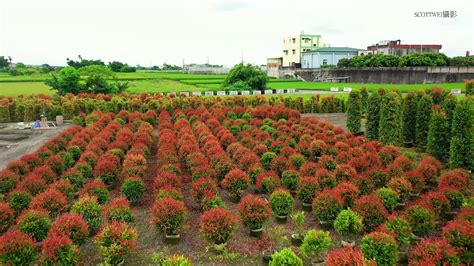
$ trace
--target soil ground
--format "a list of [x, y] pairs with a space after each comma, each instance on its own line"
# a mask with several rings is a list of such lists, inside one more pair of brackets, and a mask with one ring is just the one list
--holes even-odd
[[33, 152], [40, 147], [51, 138], [65, 130], [71, 126], [71, 124], [64, 124], [56, 128], [46, 129], [28, 129], [20, 130], [13, 127], [17, 124], [1, 124], [7, 126], [6, 128], [0, 129], [0, 169], [3, 169], [9, 162], [20, 158], [22, 155]]
[[[302, 114], [302, 117], [309, 117], [314, 118], [331, 123], [335, 126], [343, 128], [345, 130], [347, 130], [346, 123], [347, 116], [346, 113], [310, 113], [308, 114]], [[365, 132], [365, 125], [366, 121], [367, 120], [363, 119], [362, 120], [361, 132]]]

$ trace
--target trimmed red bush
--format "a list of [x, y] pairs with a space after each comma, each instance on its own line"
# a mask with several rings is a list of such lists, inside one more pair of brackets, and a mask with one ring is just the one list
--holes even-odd
[[61, 176], [62, 172], [64, 171], [65, 167], [63, 159], [59, 156], [58, 155], [54, 155], [50, 157], [45, 161], [45, 165], [49, 166], [52, 171], [57, 175], [55, 176]]
[[99, 204], [104, 204], [108, 201], [109, 197], [109, 192], [106, 185], [101, 181], [97, 180], [93, 180], [88, 182], [83, 186], [79, 192], [79, 196], [82, 197], [87, 195], [90, 196], [96, 197]]
[[460, 261], [458, 254], [458, 250], [454, 247], [449, 244], [447, 240], [443, 239], [437, 239], [429, 238], [423, 240], [417, 244], [410, 254], [409, 259], [409, 264], [418, 266], [433, 265], [434, 261], [438, 265], [459, 265]]
[[75, 265], [79, 263], [80, 259], [80, 252], [78, 248], [68, 237], [64, 236], [55, 235], [51, 235], [44, 240], [42, 244], [42, 250], [40, 258], [40, 261], [46, 265]]
[[406, 202], [409, 200], [412, 189], [411, 183], [406, 179], [402, 177], [398, 177], [396, 178], [392, 178], [388, 183], [388, 187], [398, 193], [402, 202]]
[[25, 189], [28, 191], [33, 195], [35, 195], [42, 192], [46, 189], [46, 184], [45, 180], [41, 177], [37, 175], [33, 174], [31, 174], [27, 176], [19, 183], [18, 187], [21, 188]]
[[180, 189], [182, 185], [182, 180], [178, 177], [176, 173], [172, 172], [165, 172], [160, 174], [154, 179], [153, 184], [153, 185], [155, 192], [159, 191], [162, 188], [168, 185], [174, 187], [178, 189]]
[[388, 211], [385, 208], [380, 198], [373, 194], [369, 195], [365, 195], [358, 199], [355, 204], [355, 211], [361, 215], [363, 219], [364, 229], [367, 231], [371, 231], [386, 221], [389, 215]]
[[17, 222], [19, 230], [28, 235], [32, 237], [38, 241], [42, 241], [46, 236], [49, 229], [51, 225], [51, 220], [49, 217], [47, 212], [39, 210], [28, 210], [23, 213], [17, 218]]
[[14, 224], [15, 218], [15, 214], [13, 210], [9, 205], [5, 203], [0, 201], [0, 234], [4, 233], [8, 230], [10, 226]]
[[43, 161], [37, 154], [33, 153], [29, 154], [26, 154], [21, 157], [20, 160], [26, 163], [28, 171], [32, 171], [35, 168], [41, 165]]
[[217, 182], [209, 177], [204, 177], [196, 180], [192, 183], [191, 188], [191, 193], [195, 201], [199, 204], [201, 204], [203, 199], [204, 195], [210, 192], [214, 192], [216, 195], [218, 192]]
[[222, 187], [228, 191], [233, 199], [240, 200], [240, 199], [245, 191], [248, 187], [250, 183], [250, 179], [247, 173], [246, 173], [239, 169], [234, 169], [229, 172], [221, 182]]
[[256, 183], [256, 187], [261, 193], [270, 194], [277, 188], [281, 185], [281, 183], [280, 179], [276, 173], [271, 171], [266, 171], [261, 173], [257, 176]]
[[315, 175], [318, 182], [318, 184], [319, 190], [323, 190], [327, 188], [329, 188], [327, 189], [333, 188], [336, 186], [337, 182], [335, 175], [331, 172], [325, 169], [318, 169]]
[[270, 218], [271, 214], [271, 210], [267, 202], [263, 198], [249, 194], [242, 199], [238, 206], [238, 210], [240, 214], [242, 221], [245, 226], [251, 230], [257, 230], [262, 228], [264, 223]]
[[20, 176], [13, 172], [9, 170], [5, 169], [0, 171], [0, 194], [6, 194], [12, 190], [16, 187], [20, 180]]
[[413, 205], [405, 211], [405, 215], [412, 228], [414, 234], [421, 236], [427, 235], [435, 230], [435, 216], [433, 212], [429, 209], [418, 205]]
[[69, 200], [71, 200], [74, 196], [75, 190], [74, 186], [69, 182], [71, 181], [64, 179], [62, 179], [50, 185], [51, 190], [52, 189], [55, 189], [59, 191]]
[[221, 208], [213, 208], [203, 213], [200, 219], [200, 231], [203, 236], [210, 242], [214, 244], [221, 244], [225, 243], [231, 239], [234, 231], [236, 227], [236, 219], [233, 214], [229, 211]]
[[316, 217], [320, 222], [331, 223], [334, 221], [339, 213], [343, 208], [343, 204], [342, 200], [334, 195], [334, 193], [328, 190], [325, 190], [317, 195], [314, 199], [312, 204], [313, 208], [313, 212]]
[[77, 214], [65, 213], [57, 218], [53, 223], [48, 233], [48, 236], [53, 235], [61, 236], [65, 236], [71, 239], [75, 244], [79, 246], [83, 244], [86, 240], [89, 234], [89, 230], [87, 225], [85, 221], [82, 216]]
[[164, 198], [156, 201], [153, 206], [151, 211], [153, 216], [151, 223], [160, 231], [167, 235], [174, 235], [179, 234], [184, 222], [187, 218], [187, 209], [182, 201], [180, 201], [170, 198]]
[[345, 181], [349, 181], [356, 177], [357, 175], [357, 173], [355, 169], [351, 166], [347, 164], [338, 164], [336, 167], [335, 172], [336, 180], [339, 182]]
[[27, 174], [29, 172], [29, 168], [27, 163], [23, 161], [20, 160], [16, 160], [9, 163], [6, 168], [7, 169], [19, 175], [19, 176], [23, 176]]
[[46, 165], [41, 166], [37, 167], [31, 173], [42, 177], [46, 182], [48, 184], [54, 183], [58, 178], [56, 174], [52, 171], [50, 167]]
[[353, 184], [349, 182], [342, 182], [334, 188], [334, 192], [338, 197], [342, 199], [344, 208], [345, 207], [352, 207], [354, 203], [358, 197], [360, 192], [358, 188]]
[[420, 194], [423, 189], [426, 183], [425, 184], [425, 179], [423, 175], [417, 170], [412, 170], [404, 173], [402, 176], [404, 178], [408, 181], [410, 182], [412, 189], [412, 193], [415, 194]]
[[109, 205], [105, 208], [104, 209], [104, 213], [107, 220], [109, 222], [115, 221], [124, 222], [130, 223], [134, 221], [133, 213], [129, 203], [127, 199], [125, 198], [115, 198], [115, 199], [111, 201]]
[[116, 265], [121, 263], [127, 255], [128, 255], [136, 248], [137, 244], [138, 236], [137, 229], [129, 226], [127, 223], [123, 223], [114, 221], [110, 224], [105, 225], [95, 237], [94, 241], [99, 247], [100, 252], [104, 258], [106, 264]]
[[354, 247], [341, 247], [343, 248], [334, 249], [329, 252], [326, 258], [326, 265], [329, 266], [364, 266], [365, 262], [363, 254], [360, 250]]
[[37, 256], [37, 252], [35, 243], [31, 237], [17, 230], [12, 230], [0, 236], [0, 263], [6, 265], [31, 265]]
[[70, 182], [74, 187], [77, 190], [81, 189], [86, 181], [85, 177], [84, 177], [80, 171], [74, 168], [72, 168], [67, 170], [63, 173], [62, 178], [70, 181]]
[[66, 211], [68, 206], [67, 205], [67, 199], [62, 193], [55, 189], [49, 189], [39, 194], [32, 199], [30, 206], [30, 208], [35, 209], [43, 209], [47, 211], [51, 217], [55, 217], [60, 214]]
[[443, 234], [446, 240], [453, 246], [459, 249], [461, 254], [460, 254], [463, 261], [467, 263], [471, 262], [474, 257], [474, 224], [470, 222], [461, 220], [455, 220], [449, 222], [443, 229]]
[[298, 186], [297, 193], [298, 197], [303, 203], [307, 204], [311, 204], [319, 188], [317, 179], [315, 177], [311, 176], [305, 176], [307, 177], [302, 177]]
[[27, 191], [23, 189], [17, 189], [15, 190], [14, 190], [9, 193], [7, 198], [9, 206], [17, 213], [15, 214], [19, 214], [24, 210], [28, 208], [30, 203], [32, 199], [32, 195]]
[[443, 173], [440, 177], [439, 187], [446, 186], [450, 186], [458, 189], [462, 191], [467, 192], [469, 188], [469, 179], [470, 173], [463, 169], [458, 168], [460, 169], [454, 169], [447, 172]]

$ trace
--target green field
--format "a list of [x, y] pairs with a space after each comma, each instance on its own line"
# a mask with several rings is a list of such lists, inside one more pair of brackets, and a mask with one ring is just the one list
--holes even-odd
[[189, 91], [187, 92], [196, 91], [202, 91], [206, 89], [202, 88], [172, 80], [158, 79], [154, 80], [145, 80], [129, 81], [129, 87], [125, 92], [134, 93], [147, 93], [168, 92], [182, 92]]
[[0, 82], [0, 96], [13, 97], [24, 94], [26, 95], [31, 94], [42, 94], [51, 95], [55, 92], [49, 89], [51, 88], [42, 82]]

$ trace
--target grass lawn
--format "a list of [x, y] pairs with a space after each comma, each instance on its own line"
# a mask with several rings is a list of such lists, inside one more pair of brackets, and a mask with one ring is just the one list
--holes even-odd
[[33, 94], [42, 94], [51, 95], [55, 93], [46, 85], [42, 82], [0, 82], [0, 96], [13, 97], [24, 94], [26, 95]]
[[129, 81], [129, 87], [125, 92], [134, 93], [147, 93], [168, 92], [203, 91], [205, 90], [205, 88], [197, 87], [193, 85], [186, 84], [176, 81], [172, 80], [160, 79], [154, 80], [145, 80]]

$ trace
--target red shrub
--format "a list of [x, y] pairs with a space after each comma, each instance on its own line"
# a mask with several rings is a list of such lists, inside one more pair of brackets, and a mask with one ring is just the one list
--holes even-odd
[[2, 264], [5, 263], [5, 265], [30, 265], [34, 260], [36, 256], [36, 245], [33, 239], [29, 236], [17, 230], [12, 230], [0, 236], [0, 258], [2, 258]]
[[247, 173], [246, 173], [239, 169], [234, 169], [230, 171], [229, 172], [221, 182], [221, 186], [229, 192], [233, 198], [238, 199], [240, 199], [243, 194], [248, 187], [250, 183], [250, 179]]
[[33, 154], [26, 154], [21, 157], [20, 160], [26, 163], [28, 167], [28, 170], [31, 171], [36, 167], [37, 167], [42, 164], [43, 160], [35, 153], [31, 153]]
[[44, 192], [40, 193], [31, 200], [30, 208], [35, 209], [43, 209], [47, 211], [51, 217], [55, 217], [61, 213], [67, 211], [67, 198], [59, 191], [55, 189], [50, 188]]
[[263, 198], [249, 194], [242, 199], [237, 208], [240, 214], [243, 224], [247, 227], [252, 230], [256, 230], [262, 228], [263, 224], [270, 218], [271, 214], [271, 210], [267, 202]]
[[98, 178], [108, 185], [112, 185], [118, 182], [118, 173], [119, 169], [118, 168], [119, 164], [115, 162], [107, 160], [102, 160], [103, 156], [98, 162], [94, 170], [94, 177]]
[[334, 193], [339, 196], [338, 197], [342, 199], [344, 204], [344, 207], [352, 207], [352, 206], [356, 200], [360, 192], [358, 188], [353, 184], [349, 182], [342, 182], [334, 188]]
[[383, 147], [380, 151], [378, 155], [383, 165], [386, 166], [393, 162], [395, 159], [396, 158], [401, 154], [399, 148], [392, 145], [388, 145], [388, 146]]
[[421, 173], [424, 178], [426, 183], [433, 185], [437, 184], [437, 177], [441, 171], [442, 167], [441, 163], [436, 159], [433, 157], [429, 156], [424, 158], [423, 159], [419, 164], [416, 169]]
[[68, 263], [75, 264], [79, 262], [80, 258], [80, 252], [78, 248], [68, 237], [64, 236], [53, 235], [46, 238], [42, 243], [42, 251], [40, 259], [41, 262], [47, 264], [45, 265], [58, 263], [59, 265], [62, 263]]
[[440, 177], [439, 187], [446, 186], [450, 186], [456, 188], [465, 192], [469, 189], [469, 175], [470, 175], [466, 170], [462, 169], [454, 169], [447, 172], [443, 173]]
[[388, 183], [388, 187], [392, 189], [400, 195], [400, 200], [404, 201], [405, 202], [409, 200], [412, 189], [411, 183], [406, 179], [402, 177], [398, 177], [396, 178], [392, 178]]
[[200, 204], [205, 194], [209, 193], [210, 192], [218, 193], [218, 189], [216, 181], [212, 179], [209, 177], [204, 177], [196, 180], [192, 183], [191, 188], [191, 193], [196, 202]]
[[50, 157], [45, 161], [45, 165], [49, 166], [52, 171], [57, 175], [55, 176], [60, 176], [64, 170], [65, 167], [64, 164], [63, 160], [58, 155], [54, 155]]
[[317, 164], [313, 162], [305, 162], [300, 168], [300, 175], [303, 176], [314, 176], [316, 173], [316, 171], [318, 168]]
[[354, 247], [341, 247], [343, 248], [334, 249], [329, 252], [326, 258], [326, 266], [362, 266], [366, 265], [363, 254], [360, 250]]
[[456, 248], [449, 244], [447, 240], [443, 239], [436, 239], [428, 238], [430, 239], [425, 239], [418, 243], [412, 251], [409, 257], [409, 265], [419, 266], [432, 265], [458, 265], [459, 263], [458, 251]]
[[203, 213], [200, 219], [200, 231], [203, 236], [209, 241], [214, 244], [222, 244], [226, 242], [231, 239], [234, 230], [236, 226], [236, 219], [234, 215], [230, 211], [220, 208], [214, 208]]
[[0, 202], [0, 234], [4, 233], [8, 230], [10, 226], [14, 224], [15, 219], [15, 213], [8, 204], [4, 203], [5, 202]]
[[276, 157], [271, 161], [271, 170], [275, 171], [278, 175], [280, 175], [286, 170], [289, 168], [290, 168], [291, 163], [290, 162], [287, 158], [281, 155], [280, 155]]
[[402, 177], [409, 181], [412, 187], [412, 193], [419, 194], [423, 189], [425, 185], [425, 179], [421, 173], [417, 170], [410, 170], [412, 171], [408, 171], [403, 174]]
[[179, 189], [182, 187], [182, 182], [180, 178], [173, 172], [165, 172], [160, 174], [154, 179], [153, 184], [153, 185], [155, 192], [168, 185], [176, 188]]
[[356, 177], [353, 182], [358, 188], [361, 194], [369, 194], [374, 191], [375, 187], [375, 185], [373, 181], [367, 175], [363, 174], [361, 174]]
[[65, 236], [71, 239], [75, 244], [79, 245], [83, 244], [86, 240], [89, 234], [89, 230], [87, 225], [85, 221], [81, 215], [77, 214], [65, 213], [58, 217], [53, 223], [48, 233], [49, 236], [55, 235], [58, 236]]
[[99, 204], [103, 204], [107, 202], [109, 197], [109, 192], [108, 192], [106, 184], [99, 180], [94, 180], [86, 183], [84, 185], [79, 192], [79, 197], [82, 197], [87, 195], [96, 197]]
[[20, 176], [13, 172], [5, 169], [0, 171], [0, 194], [6, 194], [15, 188], [20, 180]]
[[[474, 224], [470, 222], [461, 220], [455, 220], [449, 222], [443, 229], [443, 234], [445, 238], [449, 243], [455, 247], [459, 248], [466, 256], [468, 259], [472, 254], [474, 246]], [[471, 255], [468, 254], [471, 253]]]
[[463, 221], [467, 221], [473, 224], [474, 224], [474, 209], [472, 208], [463, 208], [459, 213], [457, 217], [456, 216], [456, 220]]
[[385, 208], [381, 200], [376, 195], [372, 194], [363, 196], [356, 201], [355, 206], [355, 211], [359, 213], [362, 216], [365, 230], [367, 231], [371, 231], [386, 221], [389, 215], [388, 211]]
[[89, 164], [92, 168], [94, 168], [98, 160], [98, 155], [95, 153], [91, 151], [85, 151], [83, 154], [82, 152], [79, 162], [85, 162]]
[[16, 160], [9, 163], [6, 168], [7, 169], [21, 176], [22, 176], [26, 175], [29, 171], [29, 168], [27, 163], [23, 161], [19, 160]]
[[315, 175], [318, 182], [319, 190], [323, 190], [327, 188], [332, 188], [336, 186], [337, 182], [335, 175], [331, 172], [325, 169], [318, 169]]
[[42, 177], [46, 182], [46, 183], [50, 184], [56, 181], [57, 179], [57, 178], [56, 174], [52, 171], [50, 167], [46, 165], [42, 166], [40, 166], [35, 168], [32, 172], [32, 174], [35, 174]]
[[45, 190], [47, 185], [46, 184], [45, 180], [41, 177], [37, 175], [33, 174], [26, 176], [18, 185], [19, 188], [22, 188], [27, 190], [33, 195], [35, 195]]
[[105, 208], [104, 209], [104, 214], [108, 222], [116, 221], [123, 222], [133, 222], [134, 220], [133, 213], [128, 200], [125, 198], [119, 197], [111, 201], [109, 205]]
[[151, 223], [158, 229], [162, 232], [166, 234], [171, 235], [179, 234], [181, 228], [183, 223], [187, 217], [187, 209], [182, 201], [179, 201], [168, 197], [155, 201], [151, 211], [153, 216]]
[[281, 185], [281, 183], [280, 179], [276, 173], [271, 171], [266, 171], [259, 174], [256, 179], [256, 185], [257, 189], [259, 189], [261, 193], [266, 193], [270, 194], [277, 188]]
[[332, 192], [334, 191], [326, 190], [316, 195], [314, 199], [312, 204], [313, 212], [318, 220], [322, 222], [327, 222], [332, 223], [343, 208], [343, 204], [342, 199], [338, 197], [339, 196]]
[[351, 166], [347, 164], [338, 164], [336, 167], [335, 171], [335, 175], [338, 182], [347, 181], [349, 181], [356, 177], [357, 173], [355, 169]]
[[445, 214], [450, 208], [450, 204], [449, 200], [445, 197], [444, 193], [440, 191], [432, 191], [421, 195], [419, 199], [416, 202], [416, 204], [429, 209], [433, 211], [435, 214], [439, 216]]

